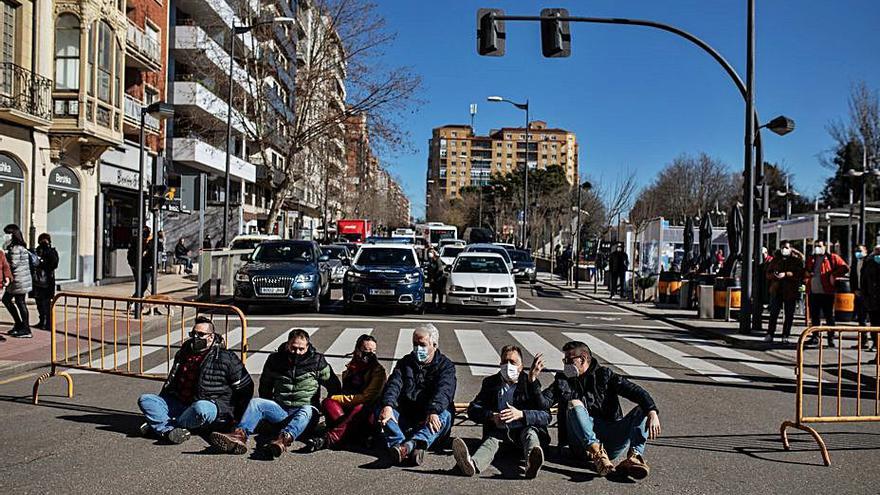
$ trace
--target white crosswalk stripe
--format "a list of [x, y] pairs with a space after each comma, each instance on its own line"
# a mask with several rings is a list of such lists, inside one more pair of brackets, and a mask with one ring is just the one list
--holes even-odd
[[[337, 338], [324, 353], [327, 356], [343, 356], [353, 351], [358, 338], [361, 334], [371, 334], [374, 328], [345, 328]], [[350, 359], [345, 357], [327, 357], [326, 359], [335, 373], [341, 374]]]
[[[226, 334], [226, 349], [238, 350], [242, 340], [242, 331], [241, 327], [235, 327]], [[160, 364], [144, 372], [147, 374], [154, 374], [167, 375], [173, 362], [174, 353], [177, 351], [172, 348], [171, 359], [167, 359]], [[264, 329], [264, 327], [248, 327], [248, 337], [249, 339], [256, 335]]]
[[499, 354], [485, 336], [483, 332], [479, 330], [455, 329], [454, 331], [470, 369], [472, 375], [477, 376], [489, 376], [497, 372], [497, 365], [500, 361]]
[[392, 362], [390, 367], [386, 370], [390, 375], [397, 361], [412, 351], [412, 336], [414, 329], [412, 328], [402, 328], [398, 330], [398, 335]]
[[[696, 348], [723, 358], [735, 360], [740, 364], [772, 376], [789, 380], [796, 380], [794, 363], [790, 366], [784, 366], [762, 362], [762, 360], [731, 348], [717, 345], [710, 341], [699, 339], [682, 339], [682, 341], [692, 344]], [[804, 374], [805, 380], [811, 380], [815, 382], [816, 378], [808, 374]]]
[[248, 354], [248, 358], [246, 363], [246, 367], [251, 375], [261, 373], [270, 353], [277, 351], [281, 344], [287, 342], [289, 332], [295, 328], [299, 328], [307, 332], [311, 336], [318, 331], [318, 327], [293, 327], [284, 332], [267, 344], [259, 349], [260, 352], [253, 352]]
[[706, 376], [715, 381], [730, 383], [744, 383], [748, 381], [739, 377], [733, 372], [725, 369], [710, 362], [689, 355], [671, 346], [645, 336], [637, 335], [618, 334], [617, 336], [646, 350], [659, 355], [671, 361], [700, 374]]
[[[133, 339], [131, 343], [132, 356], [130, 359], [128, 349], [124, 349], [125, 343], [121, 343], [117, 345], [117, 349], [122, 348], [116, 352], [116, 370], [126, 370], [126, 365], [130, 360], [133, 362], [141, 358], [141, 344]], [[143, 356], [146, 357], [160, 351], [164, 352], [168, 341], [166, 335], [160, 336], [143, 342]], [[104, 369], [112, 369], [114, 364], [114, 352], [109, 352], [104, 355], [103, 365], [100, 357], [94, 359], [88, 364], [91, 368]], [[89, 371], [74, 369], [69, 372], [74, 374], [89, 373]], [[179, 343], [179, 339], [172, 337], [171, 342], [172, 345]], [[140, 372], [139, 367], [132, 366], [132, 372]], [[96, 353], [93, 349], [93, 355]]]
[[565, 332], [564, 335], [572, 340], [584, 342], [589, 346], [592, 352], [607, 363], [617, 368], [626, 375], [636, 377], [660, 379], [672, 379], [672, 377], [646, 364], [640, 360], [612, 346], [588, 333], [583, 333]]
[[516, 339], [528, 353], [533, 355], [542, 354], [548, 371], [562, 370], [562, 359], [564, 355], [559, 348], [540, 336], [536, 332], [528, 331], [508, 331], [508, 333]]

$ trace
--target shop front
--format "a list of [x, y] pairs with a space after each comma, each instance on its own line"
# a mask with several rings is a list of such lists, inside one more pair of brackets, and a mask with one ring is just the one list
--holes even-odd
[[100, 193], [102, 234], [101, 245], [101, 263], [100, 276], [106, 282], [116, 279], [133, 277], [127, 262], [127, 253], [137, 233], [138, 213], [137, 207], [138, 197], [137, 187], [139, 174], [135, 171], [102, 163], [101, 168], [101, 195]]
[[22, 218], [24, 191], [24, 173], [22, 168], [15, 159], [4, 153], [0, 153], [0, 228], [9, 224], [14, 224], [22, 226]]
[[71, 169], [63, 166], [58, 166], [49, 175], [48, 186], [46, 231], [51, 235], [53, 244], [59, 254], [59, 264], [56, 270], [55, 275], [58, 282], [79, 280], [79, 254], [78, 249], [80, 224], [79, 219], [80, 181]]

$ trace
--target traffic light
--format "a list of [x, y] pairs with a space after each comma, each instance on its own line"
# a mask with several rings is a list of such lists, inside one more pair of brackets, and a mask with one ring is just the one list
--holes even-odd
[[555, 8], [547, 8], [541, 10], [541, 28], [542, 52], [545, 57], [568, 57], [571, 53], [571, 38], [570, 25], [569, 21], [565, 21], [554, 19], [542, 19], [548, 17], [568, 17], [569, 13], [567, 9]]
[[150, 209], [155, 210], [161, 209], [165, 205], [175, 199], [176, 191], [176, 187], [169, 187], [165, 185], [152, 185], [150, 188]]
[[479, 9], [477, 15], [477, 50], [480, 55], [489, 56], [503, 56], [505, 49], [505, 42], [506, 38], [505, 25], [503, 20], [497, 20], [496, 17], [505, 15], [501, 9]]

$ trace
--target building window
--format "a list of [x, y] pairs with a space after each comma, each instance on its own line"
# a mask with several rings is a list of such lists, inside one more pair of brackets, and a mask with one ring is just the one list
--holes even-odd
[[109, 103], [112, 93], [111, 86], [111, 82], [113, 75], [113, 42], [112, 29], [107, 22], [102, 21], [98, 23], [97, 58], [97, 95], [100, 100]]
[[2, 50], [2, 62], [11, 63], [15, 63], [15, 28], [17, 7], [10, 3], [3, 2], [3, 20], [1, 28], [2, 30], [2, 39], [3, 45]]
[[[123, 91], [122, 79], [124, 72], [123, 51], [120, 45], [117, 42], [116, 47], [116, 66], [114, 82], [115, 98], [115, 105], [118, 107], [122, 107], [122, 97]], [[147, 102], [148, 105], [151, 102]]]
[[80, 27], [78, 18], [72, 14], [61, 14], [56, 21], [55, 45], [55, 87], [59, 90], [79, 90]]

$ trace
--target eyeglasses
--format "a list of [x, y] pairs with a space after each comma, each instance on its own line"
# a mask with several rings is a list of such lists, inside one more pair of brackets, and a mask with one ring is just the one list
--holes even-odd
[[574, 364], [575, 360], [579, 360], [583, 361], [585, 357], [581, 356], [575, 356], [570, 358], [564, 357], [562, 360], [563, 364]]
[[214, 334], [211, 332], [198, 332], [194, 330], [189, 333], [190, 337], [197, 338], [204, 338], [208, 336]]

